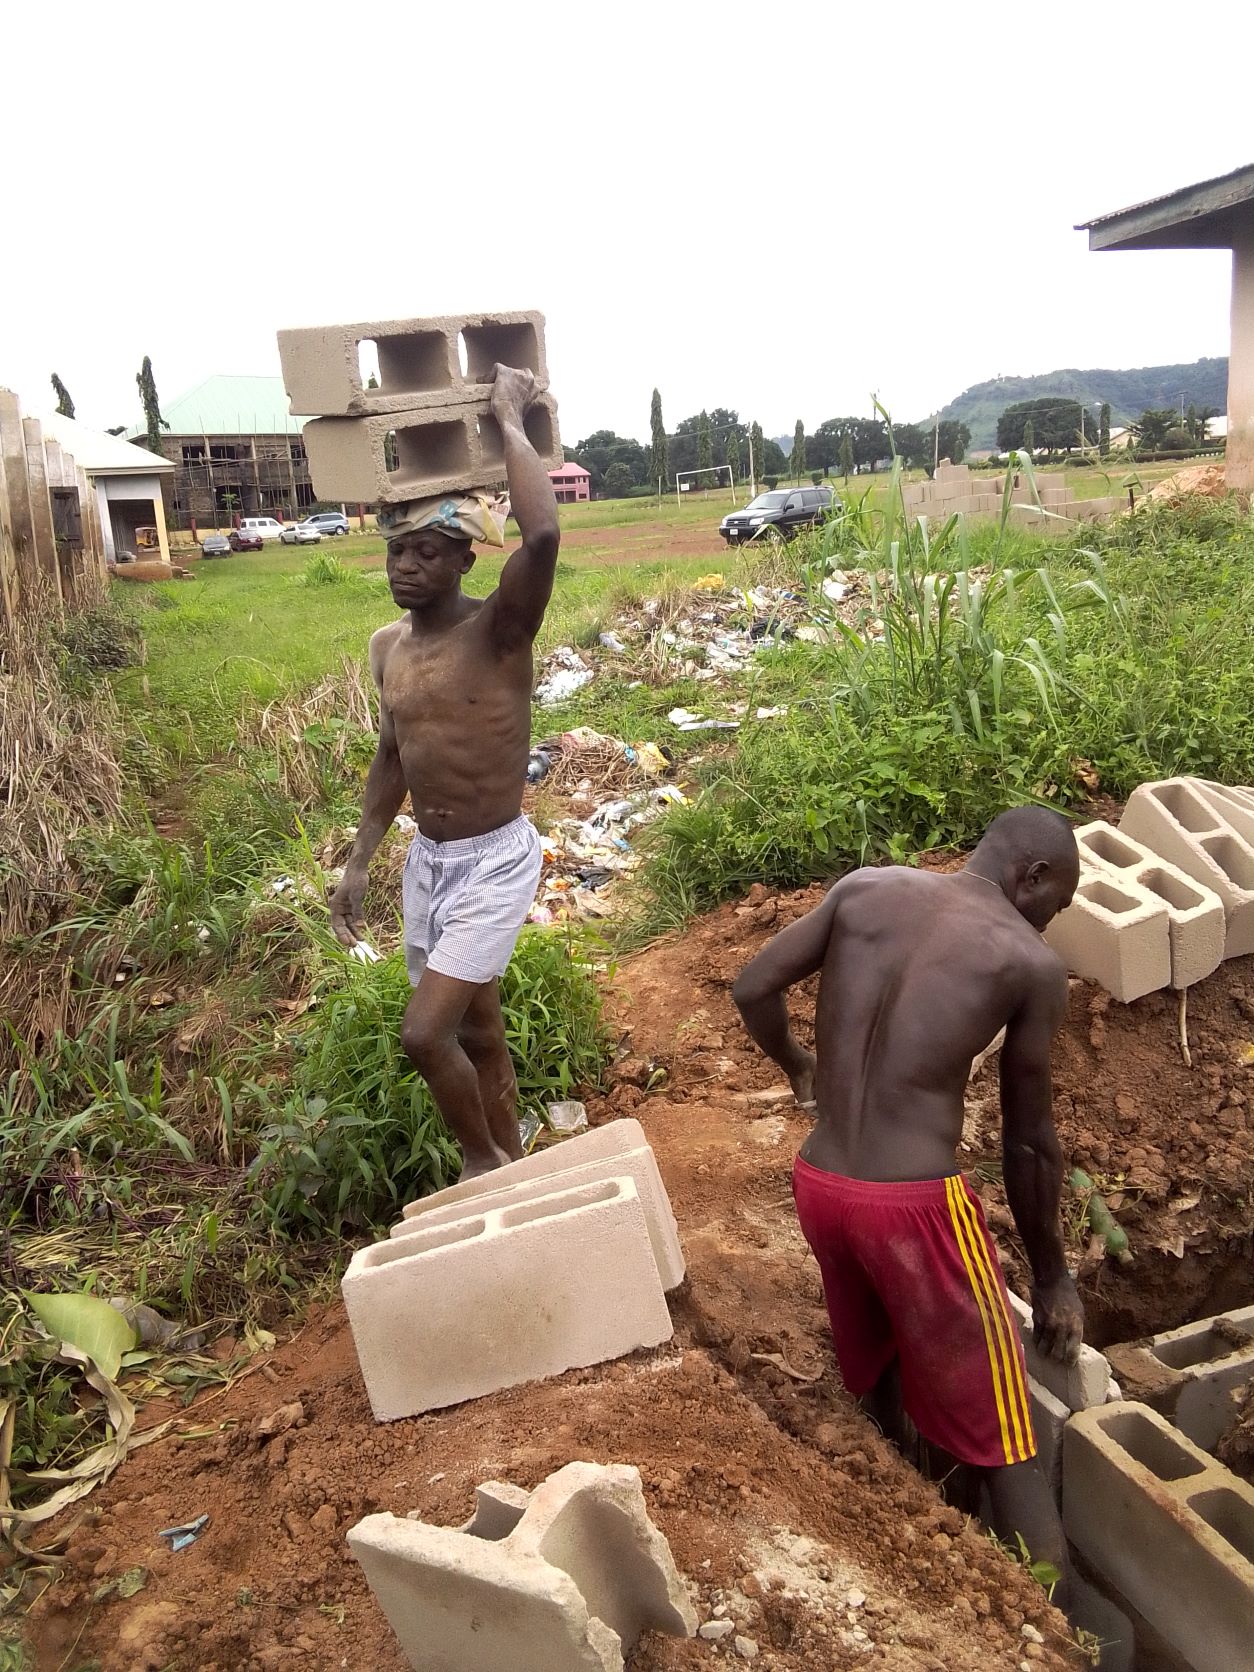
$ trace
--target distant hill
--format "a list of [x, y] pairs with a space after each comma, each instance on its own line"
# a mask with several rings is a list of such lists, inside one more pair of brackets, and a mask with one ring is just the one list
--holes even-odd
[[995, 447], [997, 421], [1002, 411], [1011, 403], [1052, 395], [1074, 398], [1095, 414], [1103, 402], [1110, 402], [1112, 426], [1124, 425], [1147, 409], [1179, 408], [1181, 402], [1227, 410], [1228, 358], [1215, 356], [1191, 363], [1128, 369], [1063, 369], [1033, 376], [996, 378], [972, 386], [943, 408], [938, 417], [957, 419], [969, 425], [972, 449]]

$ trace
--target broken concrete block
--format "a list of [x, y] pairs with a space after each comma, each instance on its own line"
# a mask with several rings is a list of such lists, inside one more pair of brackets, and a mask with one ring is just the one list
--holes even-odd
[[1083, 873], [1071, 905], [1052, 920], [1044, 937], [1065, 961], [1070, 972], [1096, 982], [1124, 1003], [1171, 984], [1170, 925], [1166, 902], [1132, 880], [1119, 879], [1091, 868]]
[[1069, 1366], [1042, 1354], [1034, 1343], [1031, 1306], [1011, 1289], [1008, 1299], [1023, 1343], [1029, 1377], [1039, 1383], [1071, 1412], [1105, 1403], [1110, 1382], [1110, 1365], [1102, 1354], [1087, 1344], [1081, 1345], [1077, 1364]]
[[[631, 1176], [644, 1208], [650, 1243], [664, 1290], [671, 1291], [683, 1281], [686, 1267], [674, 1216], [652, 1152], [637, 1122], [616, 1122], [596, 1133], [561, 1144], [468, 1182], [481, 1188], [473, 1192], [474, 1212], [526, 1202], [558, 1190], [596, 1183], [616, 1177]], [[392, 1239], [402, 1239], [415, 1229], [446, 1223], [467, 1215], [466, 1197], [457, 1197], [458, 1186], [407, 1205], [402, 1220], [390, 1230]], [[631, 1126], [640, 1136], [640, 1142], [629, 1150], [616, 1141], [611, 1149], [601, 1142], [602, 1153], [588, 1157], [582, 1144], [620, 1126]], [[518, 1178], [517, 1171], [542, 1157], [552, 1157], [553, 1167]]]
[[[304, 426], [303, 435], [314, 489], [320, 498], [359, 503], [397, 504], [413, 499], [486, 487], [506, 480], [502, 432], [484, 403], [482, 407], [467, 404], [367, 417], [330, 417], [314, 419]], [[547, 468], [557, 468], [563, 461], [554, 399], [542, 394], [524, 418], [524, 430]]]
[[1226, 920], [1223, 902], [1212, 891], [1120, 829], [1096, 821], [1074, 831], [1083, 865], [1108, 873], [1120, 884], [1132, 880], [1163, 901], [1167, 911], [1172, 987], [1180, 990], [1209, 976], [1224, 959]]
[[1139, 786], [1128, 800], [1119, 828], [1211, 890], [1223, 901], [1226, 917], [1226, 959], [1254, 952], [1254, 813], [1247, 818], [1234, 800], [1214, 793], [1223, 786], [1208, 786], [1204, 780], [1180, 777]]
[[1166, 1417], [1197, 1446], [1212, 1452], [1232, 1417], [1231, 1392], [1254, 1380], [1254, 1305], [1200, 1320], [1152, 1337], [1149, 1341], [1110, 1348], [1111, 1368], [1135, 1389], [1138, 1398]]
[[430, 1672], [618, 1672], [645, 1628], [690, 1638], [697, 1619], [666, 1540], [649, 1520], [636, 1468], [576, 1462], [554, 1473], [532, 1493], [508, 1531], [474, 1531], [480, 1513], [463, 1529], [444, 1528], [388, 1514], [369, 1515], [348, 1532], [348, 1540], [412, 1667]]
[[480, 1210], [472, 1203], [463, 1216], [357, 1251], [341, 1284], [362, 1374], [376, 1420], [393, 1420], [660, 1344], [673, 1332], [640, 1196], [630, 1176], [547, 1194], [528, 1202]]
[[1069, 1408], [1046, 1387], [1030, 1375], [1028, 1385], [1032, 1423], [1037, 1443], [1039, 1464], [1049, 1483], [1056, 1502], [1061, 1502], [1062, 1478], [1062, 1452], [1063, 1430], [1071, 1414]]
[[[294, 414], [305, 416], [354, 416], [453, 406], [466, 402], [487, 403], [494, 366], [499, 363], [534, 372], [540, 388], [548, 387], [543, 315], [535, 310], [348, 324], [278, 331], [278, 344], [283, 377]], [[371, 340], [377, 348], [379, 388], [368, 388], [361, 377], [360, 345]]]
[[1090, 1566], [1105, 1577], [1196, 1672], [1227, 1672], [1248, 1664], [1254, 1628], [1254, 1490], [1205, 1454], [1146, 1405], [1128, 1402], [1080, 1412], [1068, 1422], [1064, 1435], [1063, 1519], [1067, 1536]]

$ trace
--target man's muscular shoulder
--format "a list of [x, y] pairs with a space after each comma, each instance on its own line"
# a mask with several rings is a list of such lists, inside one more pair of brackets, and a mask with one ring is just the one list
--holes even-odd
[[388, 623], [374, 632], [369, 642], [369, 665], [372, 678], [377, 688], [381, 689], [384, 670], [390, 653], [407, 625], [407, 617], [402, 616], [395, 621]]

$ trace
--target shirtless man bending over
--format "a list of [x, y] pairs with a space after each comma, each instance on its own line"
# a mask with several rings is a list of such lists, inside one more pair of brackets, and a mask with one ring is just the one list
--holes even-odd
[[[1052, 1496], [1036, 1461], [1023, 1354], [980, 1203], [956, 1167], [971, 1061], [1005, 1028], [1000, 1069], [1005, 1191], [1032, 1268], [1035, 1336], [1041, 1349], [1064, 1362], [1075, 1362], [1082, 1336], [1082, 1307], [1066, 1266], [1059, 1219], [1062, 1161], [1052, 1118], [1050, 1047], [1068, 1002], [1065, 968], [1038, 933], [1071, 901], [1080, 875], [1076, 843], [1066, 819], [1042, 808], [1018, 808], [995, 819], [964, 870], [949, 876], [897, 867], [859, 870], [840, 881], [815, 910], [774, 938], [737, 979], [733, 995], [751, 1037], [787, 1072], [799, 1103], [817, 1097], [817, 1120], [795, 1163], [793, 1187], [800, 1223], [819, 1265], [842, 1380], [891, 1438], [899, 1438], [901, 1404], [926, 1442], [972, 1470], [987, 1485], [995, 1531], [1007, 1540], [1020, 1533], [1031, 1555], [1067, 1573], [1066, 1548]], [[790, 1032], [784, 992], [820, 969], [815, 1060]], [[1065, 1576], [1054, 1600], [1067, 1607]]]
[[523, 420], [536, 392], [532, 373], [497, 366], [491, 408], [503, 435], [507, 480], [522, 543], [503, 566], [497, 589], [483, 601], [463, 595], [460, 583], [475, 561], [472, 538], [503, 546], [504, 515], [485, 495], [452, 496], [395, 507], [379, 519], [388, 534], [387, 571], [394, 602], [407, 613], [372, 636], [368, 659], [380, 700], [379, 742], [366, 782], [362, 820], [342, 878], [331, 900], [331, 924], [341, 943], [352, 948], [367, 932], [361, 917], [369, 860], [409, 794], [418, 827], [402, 877], [405, 951], [414, 993], [403, 1019], [401, 1041], [464, 1152], [463, 1179], [480, 1174], [521, 1156], [514, 1077], [497, 989], [534, 896], [542, 862], [538, 832], [520, 812], [530, 743], [530, 702], [534, 677], [532, 647], [553, 587], [560, 538], [556, 504], [548, 474], [524, 433]]

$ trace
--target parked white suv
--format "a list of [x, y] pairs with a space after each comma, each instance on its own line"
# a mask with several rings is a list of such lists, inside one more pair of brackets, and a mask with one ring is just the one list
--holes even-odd
[[241, 532], [258, 536], [264, 540], [274, 540], [281, 539], [284, 525], [272, 517], [250, 517], [241, 519], [239, 527]]

